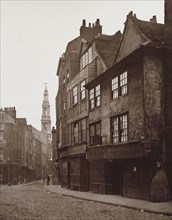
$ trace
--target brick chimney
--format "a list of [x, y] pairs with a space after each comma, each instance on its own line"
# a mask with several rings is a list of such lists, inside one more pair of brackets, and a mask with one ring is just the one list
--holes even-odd
[[83, 18], [82, 25], [80, 28], [80, 34], [81, 38], [82, 38], [89, 42], [93, 40], [93, 38], [99, 34], [100, 33], [102, 33], [102, 26], [100, 25], [100, 21], [98, 18], [95, 23], [96, 24], [92, 24], [92, 26], [90, 22], [87, 28], [86, 24], [86, 20], [84, 19]]
[[9, 115], [9, 116], [15, 120], [16, 120], [16, 112], [15, 107], [6, 107], [5, 109], [4, 107], [4, 112]]

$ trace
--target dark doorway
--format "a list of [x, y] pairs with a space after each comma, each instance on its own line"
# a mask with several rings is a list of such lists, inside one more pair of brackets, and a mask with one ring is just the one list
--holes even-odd
[[122, 191], [122, 181], [121, 168], [120, 164], [112, 160], [110, 160], [106, 162], [106, 173], [105, 171], [106, 177], [106, 182], [107, 184], [112, 186], [111, 189], [111, 194], [114, 194], [119, 195], [123, 193], [121, 193]]

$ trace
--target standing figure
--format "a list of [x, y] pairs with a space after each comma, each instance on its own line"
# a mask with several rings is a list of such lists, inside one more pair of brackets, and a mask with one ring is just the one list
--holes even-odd
[[49, 175], [47, 175], [47, 185], [49, 185], [50, 179]]

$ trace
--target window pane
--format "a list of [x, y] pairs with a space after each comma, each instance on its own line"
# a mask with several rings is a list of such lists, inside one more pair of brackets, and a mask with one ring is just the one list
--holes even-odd
[[126, 142], [127, 140], [127, 129], [128, 125], [127, 124], [127, 115], [124, 115], [120, 117], [120, 126], [121, 138], [121, 142]]
[[120, 75], [120, 91], [121, 95], [123, 95], [127, 93], [127, 72], [124, 72], [124, 73]]
[[78, 134], [79, 128], [78, 130], [79, 127], [77, 122], [75, 125], [74, 123], [74, 143], [78, 143]]
[[116, 77], [112, 79], [112, 98], [114, 99], [118, 97], [118, 77]]
[[86, 95], [85, 82], [85, 80], [81, 82], [81, 100], [85, 99]]
[[90, 47], [88, 51], [88, 55], [89, 63], [91, 63], [93, 58], [92, 51], [92, 47]]
[[100, 94], [100, 85], [96, 86], [96, 96], [99, 96]]
[[95, 134], [99, 136], [101, 133], [101, 124], [99, 123], [98, 122], [95, 126], [96, 130]]
[[118, 132], [119, 134], [118, 127], [118, 118], [116, 117], [117, 118], [112, 118], [112, 142], [114, 143], [118, 143], [119, 141], [119, 137]]
[[90, 100], [94, 98], [94, 89], [91, 89], [90, 92]]
[[90, 128], [90, 136], [94, 136], [95, 134], [95, 129], [94, 125], [91, 125]]
[[97, 96], [96, 99], [96, 105], [97, 107], [100, 106], [100, 96]]
[[81, 122], [81, 141], [86, 141], [86, 119], [82, 119]]
[[94, 103], [94, 99], [93, 99], [91, 100], [90, 101], [90, 109], [93, 109], [95, 107]]
[[77, 91], [77, 86], [73, 88], [73, 104], [76, 104], [78, 102]]

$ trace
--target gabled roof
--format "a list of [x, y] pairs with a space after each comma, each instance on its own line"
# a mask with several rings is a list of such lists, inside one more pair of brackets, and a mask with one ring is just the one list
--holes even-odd
[[138, 19], [134, 16], [128, 16], [129, 19], [133, 22], [135, 26], [140, 32], [142, 34], [146, 36], [150, 42], [149, 41], [149, 46], [162, 47], [164, 47], [165, 43], [165, 38], [164, 34], [165, 26], [166, 25], [154, 22], [143, 21]]
[[65, 53], [69, 53], [73, 51], [79, 51], [80, 47], [80, 43], [81, 39], [80, 36], [76, 38], [69, 42], [67, 45]]
[[120, 31], [119, 31], [114, 34], [115, 35], [110, 35], [100, 34], [95, 37], [96, 50], [100, 56], [103, 60], [107, 68], [111, 67], [113, 63], [117, 50], [118, 49], [121, 38], [122, 35]]
[[130, 54], [142, 46], [154, 47], [155, 48], [161, 48], [166, 47], [164, 32], [165, 32], [165, 25], [156, 22], [156, 16], [152, 16], [154, 17], [149, 21], [145, 21], [137, 19], [135, 14], [134, 16], [132, 12], [130, 12], [127, 16], [127, 20], [126, 20], [124, 29], [120, 45], [116, 54], [115, 60], [114, 63], [116, 63]]

